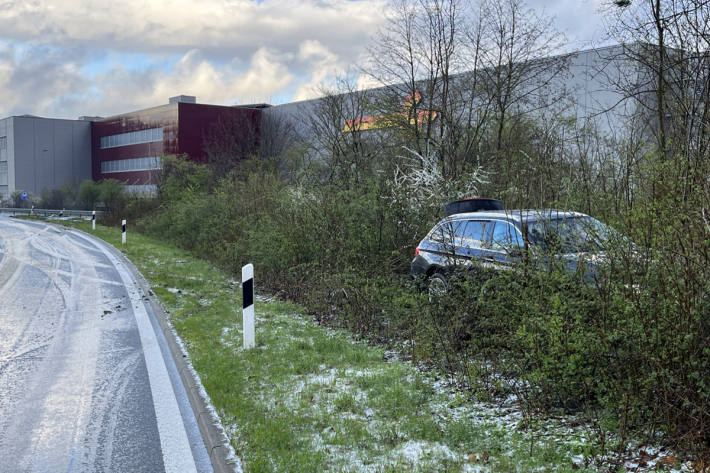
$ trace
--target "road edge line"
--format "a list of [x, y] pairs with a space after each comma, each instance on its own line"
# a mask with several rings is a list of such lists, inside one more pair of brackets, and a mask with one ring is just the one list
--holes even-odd
[[243, 473], [240, 459], [236, 454], [229, 440], [219, 417], [199, 377], [190, 360], [189, 355], [182, 341], [170, 322], [162, 305], [145, 278], [125, 254], [108, 242], [76, 228], [56, 225], [60, 228], [80, 233], [84, 236], [97, 240], [123, 262], [134, 277], [147, 300], [143, 299], [143, 303], [148, 302], [164, 335], [185, 390], [215, 473]]

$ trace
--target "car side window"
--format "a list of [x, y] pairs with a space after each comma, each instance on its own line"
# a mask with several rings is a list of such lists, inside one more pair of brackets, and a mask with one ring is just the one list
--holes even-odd
[[509, 251], [523, 246], [523, 242], [520, 234], [514, 226], [505, 222], [497, 221], [493, 230], [491, 238], [491, 249], [498, 251]]
[[468, 220], [465, 224], [461, 237], [461, 246], [472, 248], [479, 248], [485, 246], [484, 229], [485, 222], [478, 220]]
[[484, 226], [483, 235], [483, 242], [484, 240], [483, 247], [486, 248], [490, 248], [492, 243], [493, 235], [493, 230], [495, 226], [495, 221], [486, 221]]
[[453, 246], [458, 232], [461, 232], [461, 221], [448, 221], [442, 223], [436, 227], [429, 237], [431, 240], [445, 245], [449, 245]]

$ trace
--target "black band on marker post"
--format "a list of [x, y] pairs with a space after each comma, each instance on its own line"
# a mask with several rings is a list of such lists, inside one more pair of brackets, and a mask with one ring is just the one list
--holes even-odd
[[245, 309], [254, 304], [253, 289], [253, 278], [243, 281], [242, 285], [243, 291], [243, 308]]

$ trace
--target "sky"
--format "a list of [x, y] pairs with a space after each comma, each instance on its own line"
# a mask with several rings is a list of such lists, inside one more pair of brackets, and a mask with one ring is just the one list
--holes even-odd
[[[266, 102], [276, 104], [313, 98], [338, 75], [364, 60], [369, 39], [383, 26], [385, 0], [0, 0], [0, 118], [23, 114], [74, 119], [81, 115], [106, 116], [167, 103], [169, 97], [182, 94], [197, 96], [197, 102], [226, 105]], [[601, 41], [601, 15], [598, 11], [601, 0], [527, 0], [528, 7], [555, 17], [556, 27], [566, 35], [570, 49], [583, 49]]]

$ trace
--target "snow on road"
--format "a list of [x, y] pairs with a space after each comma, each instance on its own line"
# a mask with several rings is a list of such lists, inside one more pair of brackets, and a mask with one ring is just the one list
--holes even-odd
[[131, 472], [183, 472], [212, 470], [205, 452], [190, 446], [188, 431], [193, 439], [196, 432], [184, 426], [160, 347], [146, 314], [135, 281], [108, 250], [89, 239], [69, 231], [38, 223], [20, 222], [0, 215], [0, 450], [3, 454], [1, 471], [22, 472], [62, 471]]

